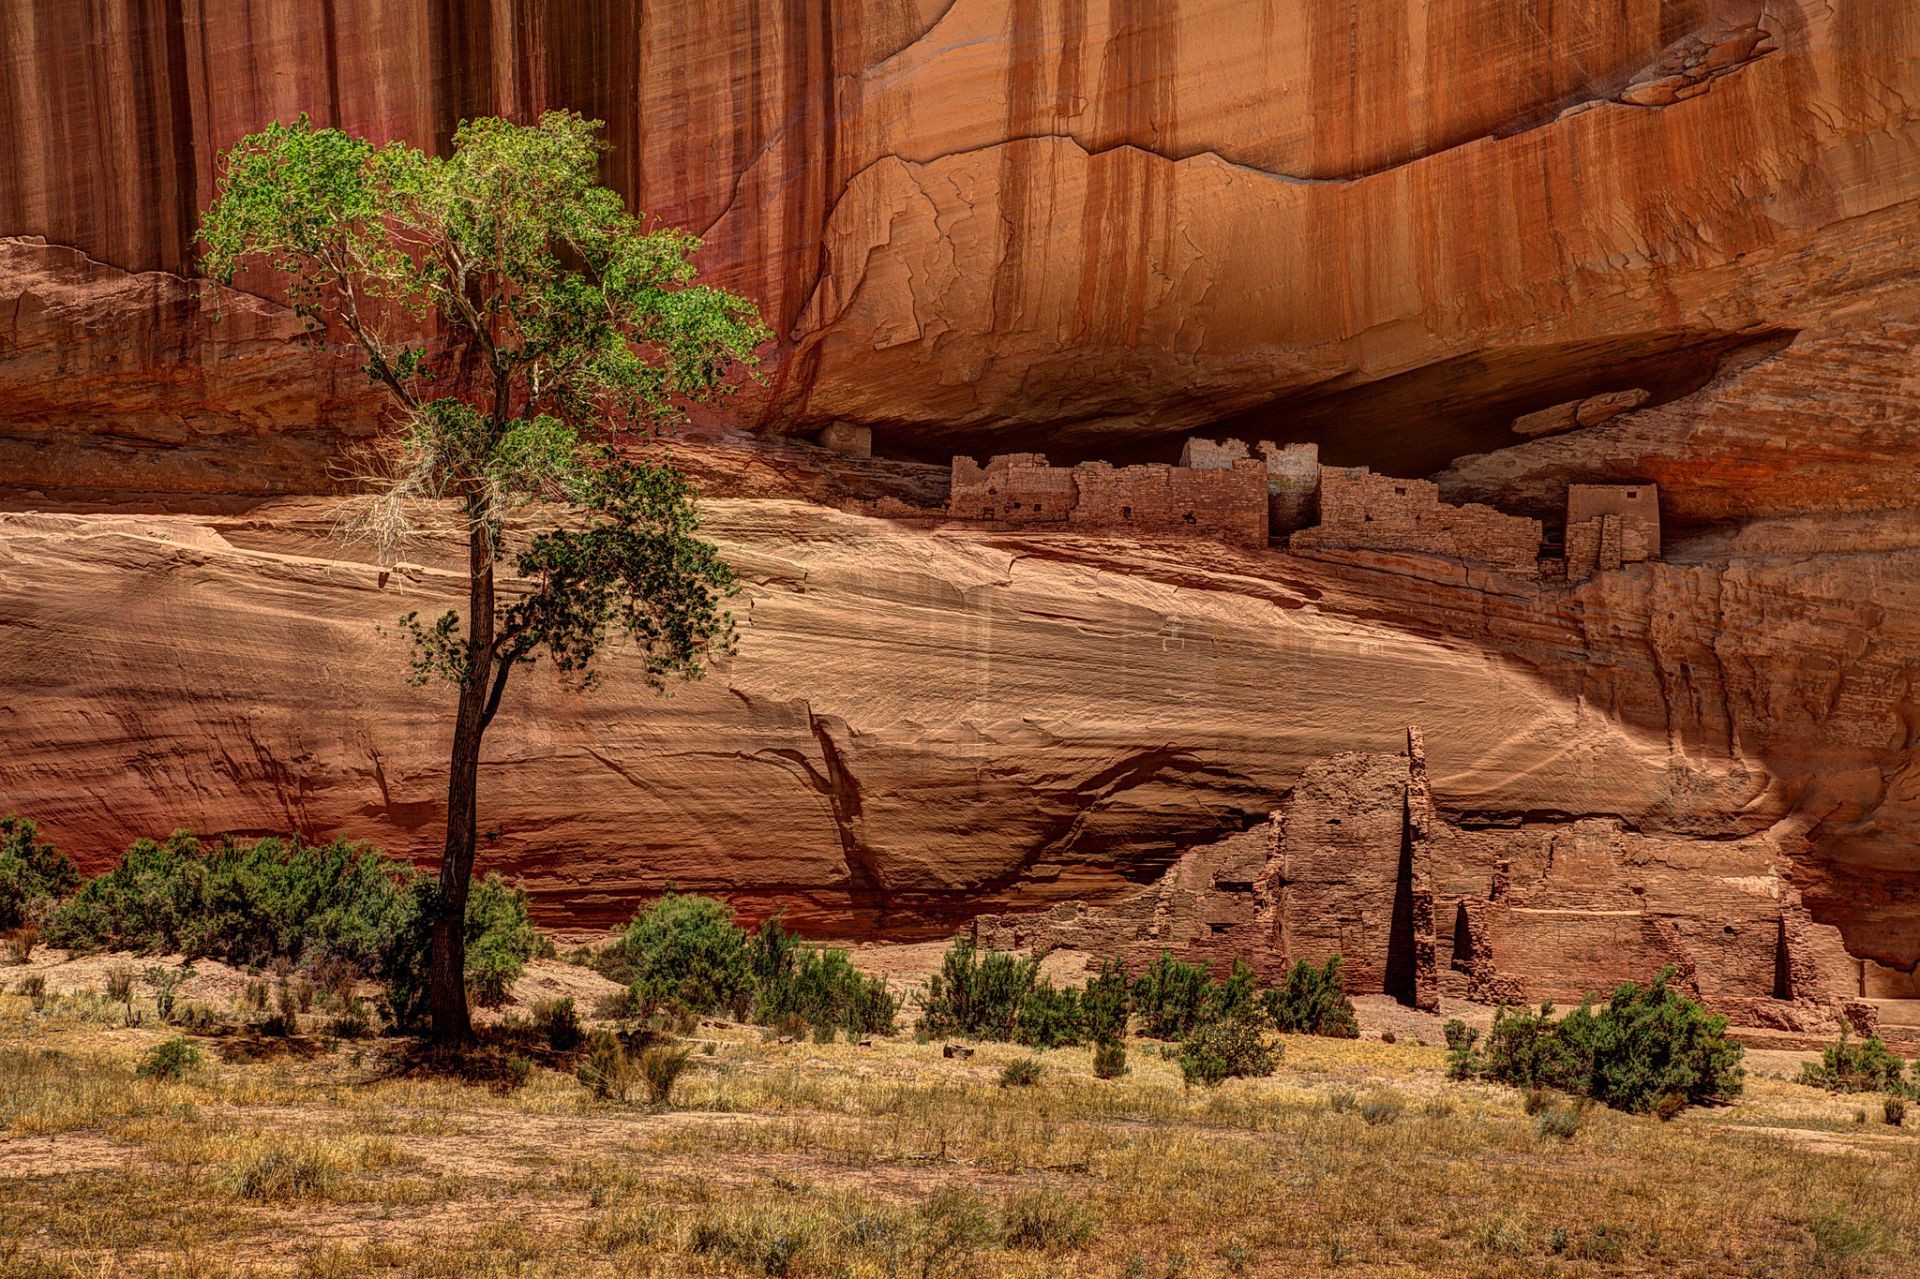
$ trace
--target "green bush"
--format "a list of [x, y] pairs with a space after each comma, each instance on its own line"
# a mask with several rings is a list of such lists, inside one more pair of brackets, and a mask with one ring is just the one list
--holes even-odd
[[637, 1056], [637, 1073], [653, 1106], [664, 1109], [670, 1106], [673, 1087], [687, 1066], [691, 1056], [691, 1047], [672, 1047], [657, 1044], [643, 1048]]
[[1236, 1015], [1242, 1011], [1258, 1011], [1260, 1002], [1255, 973], [1244, 961], [1236, 959], [1227, 978], [1214, 987], [1208, 1013], [1209, 1018], [1218, 1018]]
[[[484, 1004], [504, 1002], [526, 961], [538, 946], [538, 935], [529, 922], [525, 891], [507, 885], [494, 873], [470, 884], [464, 934], [466, 956], [465, 975], [471, 997]], [[385, 984], [389, 1016], [395, 1026], [411, 1030], [424, 1022], [429, 1012], [429, 968], [432, 925], [438, 911], [438, 884], [425, 876], [416, 876], [410, 884], [400, 929], [390, 941], [377, 968]]]
[[999, 1084], [1002, 1088], [1011, 1087], [1027, 1087], [1036, 1084], [1044, 1072], [1044, 1064], [1037, 1058], [1032, 1056], [1017, 1059], [1007, 1064], [1000, 1077]]
[[1526, 1087], [1539, 1086], [1593, 1099], [1614, 1108], [1636, 1113], [1739, 1094], [1743, 1081], [1741, 1046], [1725, 1037], [1726, 1022], [1669, 987], [1673, 969], [1664, 970], [1651, 984], [1623, 983], [1606, 1006], [1596, 1010], [1589, 1002], [1554, 1022], [1551, 1004], [1543, 1004], [1538, 1013], [1501, 1011], [1482, 1052], [1465, 1052], [1459, 1073]]
[[1079, 1045], [1085, 1036], [1085, 1019], [1080, 990], [1070, 987], [1056, 988], [1049, 979], [1041, 978], [1023, 999], [1017, 1014], [1014, 1039], [1024, 1045], [1044, 1049]]
[[729, 905], [713, 898], [669, 891], [631, 922], [614, 945], [601, 953], [595, 966], [610, 978], [633, 987], [643, 1004], [671, 1004], [703, 1015], [727, 1008], [744, 1013], [751, 1001], [755, 979], [747, 934], [734, 923]]
[[1890, 1126], [1903, 1126], [1906, 1113], [1906, 1105], [1904, 1100], [1899, 1097], [1890, 1096], [1883, 1102], [1883, 1118], [1885, 1123]]
[[1478, 1032], [1470, 1027], [1462, 1019], [1454, 1018], [1445, 1022], [1442, 1029], [1446, 1047], [1452, 1052], [1470, 1052], [1478, 1038]]
[[776, 920], [767, 920], [749, 944], [749, 969], [755, 991], [753, 1019], [761, 1025], [774, 1025], [796, 1020], [823, 1031], [845, 1030], [850, 1037], [893, 1033], [899, 1003], [882, 978], [866, 976], [856, 969], [845, 949], [809, 947], [782, 929]]
[[1229, 1078], [1268, 1076], [1276, 1071], [1280, 1056], [1279, 1047], [1267, 1041], [1267, 1020], [1247, 1010], [1198, 1026], [1185, 1040], [1179, 1056], [1180, 1068], [1187, 1083], [1214, 1086]]
[[142, 1056], [136, 1072], [140, 1077], [169, 1081], [180, 1080], [200, 1065], [202, 1058], [201, 1050], [189, 1038], [177, 1036], [154, 1046]]
[[1844, 1026], [1837, 1042], [1823, 1049], [1821, 1062], [1803, 1064], [1799, 1082], [1837, 1093], [1884, 1092], [1900, 1096], [1914, 1095], [1914, 1087], [1907, 1079], [1907, 1062], [1887, 1049], [1883, 1041], [1876, 1037], [1861, 1041], [1853, 1041]]
[[533, 1025], [549, 1047], [558, 1052], [567, 1052], [578, 1046], [584, 1037], [573, 998], [563, 997], [537, 1002], [530, 1011]]
[[530, 920], [525, 890], [509, 886], [495, 873], [471, 883], [466, 918], [465, 980], [471, 997], [482, 1006], [498, 1007], [511, 999], [512, 985], [541, 946], [541, 936]]
[[1115, 959], [1104, 962], [1098, 974], [1087, 982], [1081, 994], [1082, 1018], [1086, 1037], [1096, 1043], [1123, 1040], [1128, 1030], [1130, 984], [1123, 966]]
[[1275, 1027], [1284, 1033], [1310, 1034], [1338, 1038], [1358, 1038], [1358, 1028], [1352, 1003], [1346, 994], [1341, 973], [1342, 957], [1335, 953], [1319, 969], [1304, 960], [1297, 961], [1289, 971], [1284, 983], [1265, 992], [1262, 998], [1266, 1010]]
[[1125, 1044], [1117, 1039], [1102, 1039], [1096, 1043], [1093, 1056], [1093, 1069], [1097, 1078], [1106, 1079], [1117, 1078], [1127, 1073]]
[[71, 860], [48, 843], [39, 840], [35, 822], [12, 814], [0, 818], [0, 933], [33, 924], [58, 901], [79, 886], [79, 875]]
[[1038, 980], [1038, 963], [1034, 959], [1007, 952], [978, 950], [970, 939], [959, 939], [944, 954], [941, 974], [930, 977], [922, 1024], [930, 1035], [964, 1035], [1003, 1042], [1013, 1038], [1021, 1007]]
[[224, 841], [209, 849], [184, 831], [163, 841], [137, 840], [112, 869], [92, 879], [49, 917], [45, 934], [50, 943], [81, 951], [121, 949], [213, 956], [238, 966], [265, 966], [277, 960], [299, 963], [325, 959], [372, 971], [388, 957], [394, 938], [406, 929], [418, 872], [366, 845], [340, 839], [321, 846], [275, 839]]
[[1174, 960], [1170, 953], [1164, 953], [1135, 980], [1132, 990], [1132, 1010], [1141, 1020], [1141, 1033], [1152, 1038], [1180, 1041], [1211, 1019], [1217, 1007], [1218, 987], [1203, 967]]

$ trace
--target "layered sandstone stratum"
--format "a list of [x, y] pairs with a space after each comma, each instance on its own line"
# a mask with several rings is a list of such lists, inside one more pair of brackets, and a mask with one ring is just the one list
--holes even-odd
[[[216, 150], [265, 121], [303, 111], [362, 133], [442, 144], [461, 115], [572, 106], [609, 121], [607, 176], [638, 208], [706, 234], [708, 269], [760, 303], [778, 335], [767, 390], [677, 446], [711, 493], [710, 525], [748, 580], [739, 655], [665, 703], [615, 676], [588, 699], [528, 677], [489, 740], [486, 857], [525, 878], [550, 922], [609, 923], [669, 880], [843, 936], [1102, 927], [1115, 946], [1245, 936], [1274, 956], [1325, 945], [1328, 919], [1400, 990], [1425, 944], [1463, 994], [1563, 993], [1601, 966], [1680, 962], [1701, 989], [1743, 999], [1912, 995], [1920, 948], [1920, 475], [1920, 11], [1886, 0], [1672, 0], [1642, 4], [1288, 0], [703, 4], [195, 0], [169, 6], [25, 0], [0, 14], [0, 426], [0, 799], [92, 863], [154, 830], [346, 832], [424, 856], [436, 846], [445, 705], [401, 680], [399, 654], [372, 628], [452, 594], [433, 545], [386, 569], [357, 561], [326, 536], [332, 459], [377, 423], [352, 356], [299, 346], [292, 317], [260, 297], [190, 282], [192, 219], [210, 196]], [[872, 516], [942, 507], [948, 455], [1045, 450], [1057, 463], [1171, 461], [1193, 432], [1318, 445], [1326, 462], [1436, 481], [1441, 498], [1541, 520], [1556, 544], [1570, 483], [1657, 484], [1663, 555], [1573, 581], [1513, 577], [1418, 546], [1270, 548]], [[870, 428], [877, 460], [845, 460], [793, 441], [840, 422]], [[1320, 810], [1373, 831], [1341, 859], [1288, 814]], [[1402, 884], [1436, 919], [1400, 928]], [[1420, 841], [1407, 796], [1432, 802]]]

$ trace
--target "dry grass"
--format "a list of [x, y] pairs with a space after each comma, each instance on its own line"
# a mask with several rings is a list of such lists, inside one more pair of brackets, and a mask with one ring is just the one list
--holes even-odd
[[782, 1275], [833, 1277], [1358, 1275], [1894, 1276], [1914, 1273], [1920, 1253], [1920, 1136], [1853, 1116], [1863, 1103], [1759, 1076], [1738, 1106], [1688, 1113], [1670, 1124], [1593, 1109], [1569, 1137], [1542, 1135], [1514, 1091], [1445, 1081], [1439, 1047], [1292, 1038], [1277, 1076], [1190, 1091], [1155, 1044], [1132, 1043], [1128, 1077], [1094, 1079], [1089, 1049], [1048, 1051], [1036, 1086], [1001, 1088], [1000, 1074], [1027, 1050], [988, 1045], [964, 1061], [903, 1037], [870, 1046], [771, 1043], [751, 1028], [701, 1029], [666, 1113], [594, 1100], [566, 1071], [540, 1066], [519, 1090], [399, 1074], [400, 1050], [389, 1041], [298, 1045], [262, 1058], [207, 1040], [208, 1063], [178, 1083], [136, 1078], [137, 1058], [172, 1029], [126, 1026], [120, 1007], [68, 994], [36, 1014], [23, 996], [0, 995], [0, 1275], [538, 1277]]

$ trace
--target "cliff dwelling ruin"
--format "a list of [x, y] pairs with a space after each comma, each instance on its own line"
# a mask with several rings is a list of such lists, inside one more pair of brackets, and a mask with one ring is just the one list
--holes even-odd
[[[1454, 504], [1442, 501], [1434, 481], [1376, 474], [1368, 468], [1323, 466], [1315, 444], [1259, 442], [1256, 456], [1243, 441], [1195, 438], [1186, 441], [1178, 464], [1113, 465], [1098, 461], [1058, 468], [1039, 453], [997, 454], [983, 466], [968, 457], [953, 458], [946, 517], [1012, 530], [1125, 533], [1148, 537], [1197, 537], [1251, 548], [1278, 544], [1301, 553], [1353, 551], [1418, 554], [1454, 559], [1514, 578], [1585, 581], [1596, 573], [1660, 557], [1659, 498], [1657, 484], [1576, 484], [1568, 487], [1564, 558], [1554, 554], [1540, 519], [1511, 515], [1481, 503]], [[875, 510], [876, 514], [913, 514], [901, 507]]]
[[1790, 1030], [1874, 1025], [1877, 1006], [1863, 999], [1868, 977], [1833, 926], [1818, 924], [1776, 868], [1776, 851], [1763, 836], [1704, 847], [1679, 838], [1641, 835], [1610, 819], [1580, 819], [1493, 828], [1458, 825], [1440, 816], [1430, 789], [1422, 734], [1410, 728], [1404, 753], [1341, 753], [1309, 766], [1265, 822], [1186, 853], [1153, 885], [1115, 906], [1064, 904], [1040, 914], [982, 915], [973, 928], [982, 945], [1116, 952], [1137, 967], [1163, 952], [1221, 970], [1237, 959], [1248, 960], [1264, 980], [1275, 980], [1297, 959], [1319, 964], [1338, 953], [1349, 992], [1385, 994], [1421, 1009], [1434, 1010], [1442, 997], [1492, 1003], [1571, 1002], [1672, 966], [1678, 983], [1742, 1025]]

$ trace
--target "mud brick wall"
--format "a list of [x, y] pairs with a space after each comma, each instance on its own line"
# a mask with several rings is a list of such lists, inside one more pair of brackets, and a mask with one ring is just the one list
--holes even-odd
[[1078, 495], [1069, 523], [1075, 529], [1212, 537], [1242, 545], [1265, 547], [1267, 540], [1267, 492], [1265, 463], [1243, 458], [1227, 469], [1203, 469], [1153, 465], [1116, 467], [1100, 462], [1083, 463], [1072, 472]]
[[1295, 534], [1289, 544], [1296, 549], [1353, 549], [1420, 552], [1482, 563], [1521, 577], [1537, 575], [1542, 526], [1538, 520], [1510, 516], [1483, 505], [1454, 506], [1440, 502], [1436, 485], [1426, 481], [1375, 475], [1360, 468], [1320, 468], [1319, 525]]
[[1593, 574], [1661, 556], [1661, 539], [1657, 486], [1650, 484], [1628, 485], [1569, 485], [1568, 494], [1566, 541], [1567, 577], [1572, 583], [1589, 579]]

